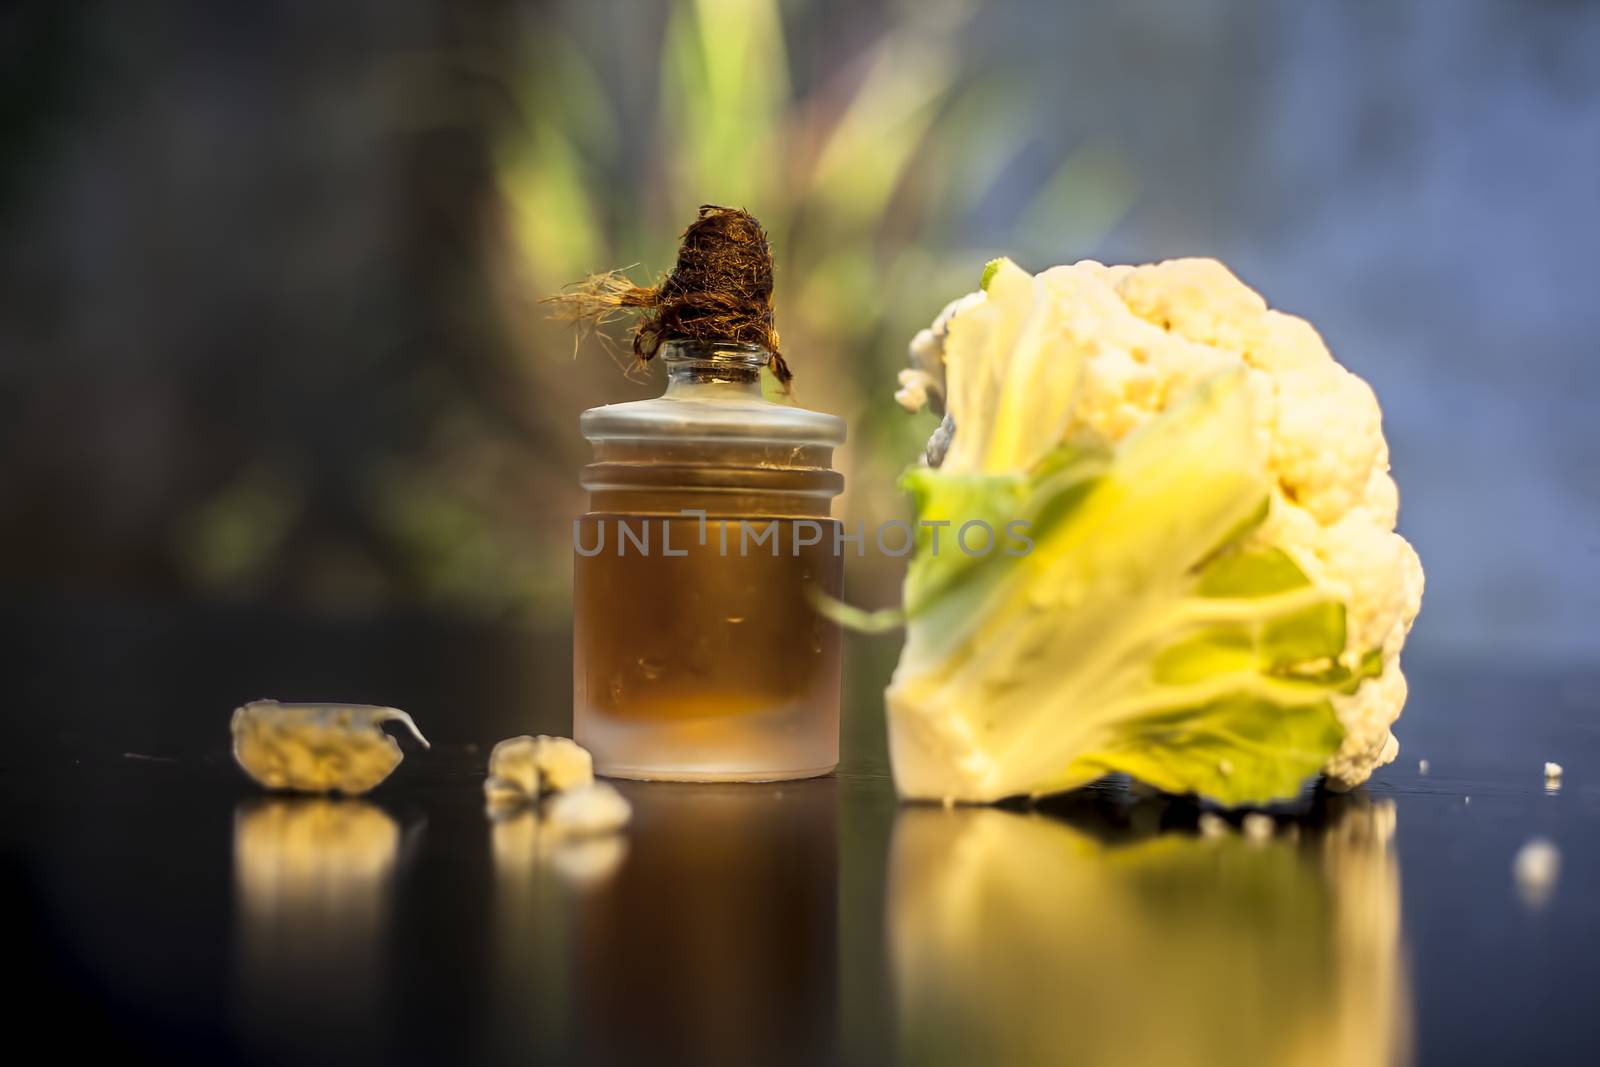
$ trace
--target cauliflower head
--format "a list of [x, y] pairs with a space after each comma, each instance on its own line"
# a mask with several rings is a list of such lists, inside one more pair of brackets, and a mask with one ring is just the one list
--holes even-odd
[[1143, 266], [1107, 266], [1089, 260], [1030, 274], [1006, 259], [989, 264], [981, 290], [958, 299], [913, 340], [897, 399], [911, 411], [926, 406], [944, 418], [922, 465], [907, 474], [923, 534], [940, 523], [1021, 523], [1012, 550], [981, 556], [932, 550], [938, 542], [921, 535], [906, 586], [907, 643], [888, 692], [891, 749], [898, 786], [909, 797], [982, 801], [1069, 788], [1118, 770], [1169, 791], [1198, 793], [1227, 804], [1262, 802], [1289, 795], [1320, 769], [1335, 787], [1356, 786], [1399, 752], [1391, 729], [1407, 697], [1398, 657], [1420, 605], [1424, 577], [1417, 554], [1394, 530], [1398, 505], [1377, 399], [1367, 383], [1338, 364], [1307, 321], [1276, 311], [1214, 259], [1180, 259]]

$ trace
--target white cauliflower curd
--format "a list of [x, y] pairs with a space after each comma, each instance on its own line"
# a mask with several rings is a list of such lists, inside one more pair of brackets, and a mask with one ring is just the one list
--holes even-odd
[[921, 538], [906, 584], [907, 643], [887, 694], [896, 783], [908, 797], [981, 801], [1071, 788], [1115, 770], [1160, 788], [1242, 805], [1288, 796], [1320, 769], [1339, 788], [1358, 784], [1399, 752], [1391, 730], [1407, 696], [1398, 656], [1420, 605], [1424, 577], [1416, 553], [1394, 530], [1398, 504], [1377, 400], [1367, 383], [1337, 364], [1309, 323], [1274, 310], [1214, 259], [1183, 259], [1137, 267], [1081, 262], [1031, 275], [1006, 259], [989, 265], [981, 291], [958, 299], [913, 341], [897, 400], [945, 416], [922, 466], [906, 474], [924, 531], [941, 522], [1016, 526], [1015, 550], [974, 557]]

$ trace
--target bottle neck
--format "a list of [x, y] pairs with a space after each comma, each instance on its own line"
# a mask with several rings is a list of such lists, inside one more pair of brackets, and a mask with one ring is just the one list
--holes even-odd
[[832, 469], [832, 450], [844, 441], [845, 425], [836, 417], [766, 400], [762, 395], [762, 370], [770, 356], [762, 345], [674, 340], [664, 343], [656, 357], [668, 367], [666, 396], [591, 409], [583, 414], [579, 427], [593, 446], [593, 461], [585, 467], [581, 483], [589, 490], [591, 513], [675, 515], [688, 508], [719, 516], [828, 517], [831, 498], [843, 490], [843, 477]]
[[710, 342], [672, 339], [662, 345], [660, 355], [667, 368], [668, 381], [665, 396], [679, 398], [712, 394], [722, 397], [745, 397], [760, 399], [762, 395], [760, 373], [771, 356], [762, 346], [731, 342]]

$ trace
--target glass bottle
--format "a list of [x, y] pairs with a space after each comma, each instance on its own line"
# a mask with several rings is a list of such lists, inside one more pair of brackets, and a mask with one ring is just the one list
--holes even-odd
[[844, 487], [831, 455], [846, 435], [843, 419], [763, 399], [760, 374], [769, 354], [760, 346], [669, 340], [660, 351], [669, 378], [663, 397], [590, 409], [579, 427], [594, 449], [583, 475], [590, 510], [574, 524], [574, 734], [593, 753], [597, 773], [614, 777], [673, 780], [774, 780], [825, 775], [838, 763], [841, 636], [837, 627], [814, 611], [807, 589], [839, 596], [843, 564], [830, 502]]

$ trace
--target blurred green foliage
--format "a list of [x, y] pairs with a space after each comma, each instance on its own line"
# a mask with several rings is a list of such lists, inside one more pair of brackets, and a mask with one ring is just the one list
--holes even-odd
[[[659, 22], [641, 8], [574, 3], [517, 8], [490, 46], [435, 59], [487, 86], [492, 180], [478, 284], [487, 296], [460, 304], [494, 353], [475, 403], [440, 392], [427, 438], [416, 454], [374, 464], [363, 474], [361, 507], [383, 547], [367, 581], [338, 583], [359, 605], [398, 597], [475, 615], [523, 612], [554, 620], [569, 609], [570, 519], [584, 509], [576, 475], [588, 451], [576, 432], [577, 414], [595, 404], [650, 395], [660, 387], [628, 362], [626, 337], [585, 341], [549, 318], [539, 299], [594, 272], [629, 265], [637, 281], [649, 282], [671, 265], [679, 235], [701, 202], [742, 206], [764, 221], [777, 257], [777, 322], [795, 375], [795, 400], [849, 419], [852, 439], [836, 459], [850, 486], [835, 513], [871, 524], [904, 513], [894, 480], [932, 431], [931, 416], [906, 417], [890, 399], [908, 339], [950, 300], [975, 287], [984, 263], [996, 254], [1037, 246], [1042, 233], [1064, 260], [1090, 254], [1128, 206], [1133, 180], [1115, 145], [1092, 142], [1049, 160], [1028, 97], [1028, 75], [967, 47], [984, 13], [964, 3], [901, 4], [881, 13], [871, 32], [840, 47], [810, 5], [786, 7], [775, 0], [678, 0]], [[200, 507], [181, 527], [181, 549], [202, 586], [239, 593], [271, 580], [273, 551], [301, 500], [273, 471], [250, 471]], [[869, 559], [851, 567], [851, 595], [883, 603], [896, 598], [900, 561]], [[461, 123], [461, 115], [430, 97], [413, 109], [416, 125]], [[798, 49], [808, 57], [804, 79], [791, 69]]]
[[[1032, 182], [1030, 197], [991, 228], [980, 211], [1038, 140], [1022, 74], [961, 49], [981, 11], [962, 4], [902, 4], [875, 37], [853, 51], [827, 55], [820, 77], [802, 88], [791, 74], [791, 35], [812, 33], [806, 6], [787, 12], [774, 0], [686, 0], [671, 6], [655, 56], [597, 49], [574, 38], [573, 7], [530, 20], [514, 54], [514, 120], [501, 130], [495, 161], [509, 243], [507, 321], [535, 379], [592, 383], [561, 398], [579, 407], [610, 398], [596, 376], [615, 374], [607, 362], [581, 356], [577, 373], [563, 362], [571, 347], [530, 299], [619, 264], [635, 264], [636, 281], [647, 282], [670, 265], [680, 232], [701, 202], [743, 206], [764, 220], [777, 255], [778, 325], [795, 371], [797, 401], [850, 419], [852, 440], [839, 458], [850, 486], [840, 510], [869, 524], [901, 513], [894, 476], [917, 453], [933, 425], [929, 417], [907, 418], [890, 399], [907, 340], [948, 301], [975, 287], [985, 260], [1016, 248], [1022, 233], [1059, 235], [1059, 247], [1086, 256], [1127, 209], [1133, 182], [1115, 145], [1081, 145]], [[893, 566], [857, 580], [857, 589], [886, 593], [899, 578]], [[615, 74], [621, 64], [656, 73], [658, 92]], [[577, 411], [550, 404], [548, 418], [571, 420]], [[572, 480], [581, 451], [556, 476]]]

